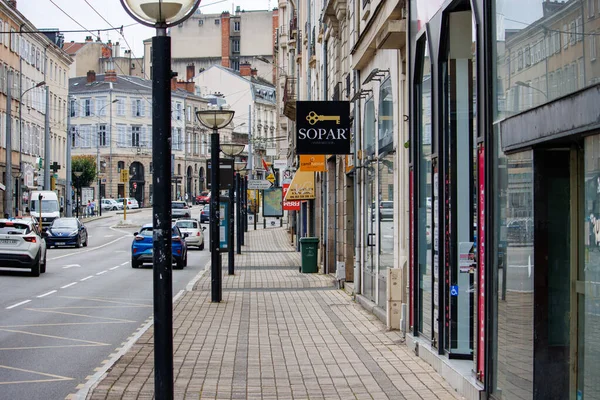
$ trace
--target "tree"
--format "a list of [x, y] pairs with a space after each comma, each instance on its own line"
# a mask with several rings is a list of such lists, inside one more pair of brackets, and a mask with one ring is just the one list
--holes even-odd
[[[95, 156], [91, 155], [80, 155], [76, 156], [73, 156], [71, 163], [72, 176], [71, 178], [74, 186], [77, 188], [88, 186], [97, 179], [97, 175], [96, 164], [96, 160]], [[80, 177], [77, 177], [74, 172], [76, 171], [81, 171], [83, 172]]]

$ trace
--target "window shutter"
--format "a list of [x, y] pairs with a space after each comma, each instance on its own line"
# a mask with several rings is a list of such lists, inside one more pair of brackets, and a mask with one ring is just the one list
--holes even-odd
[[119, 134], [118, 141], [118, 146], [121, 147], [125, 147], [126, 140], [125, 135], [125, 127], [121, 125], [119, 126], [118, 127], [118, 136]]
[[131, 101], [131, 115], [135, 117], [136, 115], [136, 101], [137, 100], [133, 99]]
[[130, 126], [126, 129], [128, 129], [127, 140], [127, 145], [128, 147], [132, 147], [132, 127]]
[[91, 144], [94, 148], [98, 147], [99, 143], [99, 139], [98, 135], [99, 135], [98, 125], [95, 125], [91, 127]]
[[140, 106], [141, 112], [141, 116], [145, 116], [145, 100], [140, 100]]

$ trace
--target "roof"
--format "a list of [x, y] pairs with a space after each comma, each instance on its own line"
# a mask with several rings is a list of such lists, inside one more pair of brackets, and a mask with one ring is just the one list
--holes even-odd
[[217, 68], [230, 73], [245, 81], [270, 87], [270, 88], [275, 89], [275, 87], [272, 83], [265, 79], [257, 76], [249, 76], [251, 77], [242, 76], [240, 72], [236, 70], [226, 67], [219, 65], [213, 65], [205, 70], [198, 73], [201, 74], [207, 71], [212, 68]]
[[63, 46], [63, 50], [70, 55], [75, 55], [79, 49], [80, 49], [87, 44], [86, 43], [82, 43], [68, 42], [70, 43], [65, 43]]

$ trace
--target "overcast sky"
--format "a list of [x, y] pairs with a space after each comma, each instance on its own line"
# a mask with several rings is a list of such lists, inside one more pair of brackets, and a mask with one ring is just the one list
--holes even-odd
[[[124, 10], [119, 0], [17, 0], [17, 9], [38, 28], [57, 28], [61, 30], [82, 30], [78, 23], [92, 32], [96, 38], [98, 29], [130, 25], [135, 22]], [[123, 29], [124, 40], [118, 31], [99, 32], [101, 39], [105, 42], [110, 39], [113, 43], [119, 41], [122, 49], [128, 49], [127, 42], [131, 47], [135, 57], [143, 57], [143, 40], [152, 37], [155, 30], [137, 24]], [[223, 11], [232, 11], [232, 7], [240, 6], [244, 10], [265, 10], [277, 7], [277, 0], [260, 0], [201, 0], [200, 9], [203, 13], [219, 13]], [[73, 40], [79, 42], [84, 41], [86, 36], [90, 36], [90, 31], [81, 33], [65, 33], [65, 41], [69, 42]], [[66, 15], [58, 7], [70, 15]], [[101, 15], [96, 14], [92, 7]]]

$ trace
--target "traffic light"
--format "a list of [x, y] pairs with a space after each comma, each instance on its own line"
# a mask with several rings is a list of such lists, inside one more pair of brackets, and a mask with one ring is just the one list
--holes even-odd
[[38, 168], [41, 169], [43, 168], [43, 159], [42, 157], [38, 157], [37, 160]]

